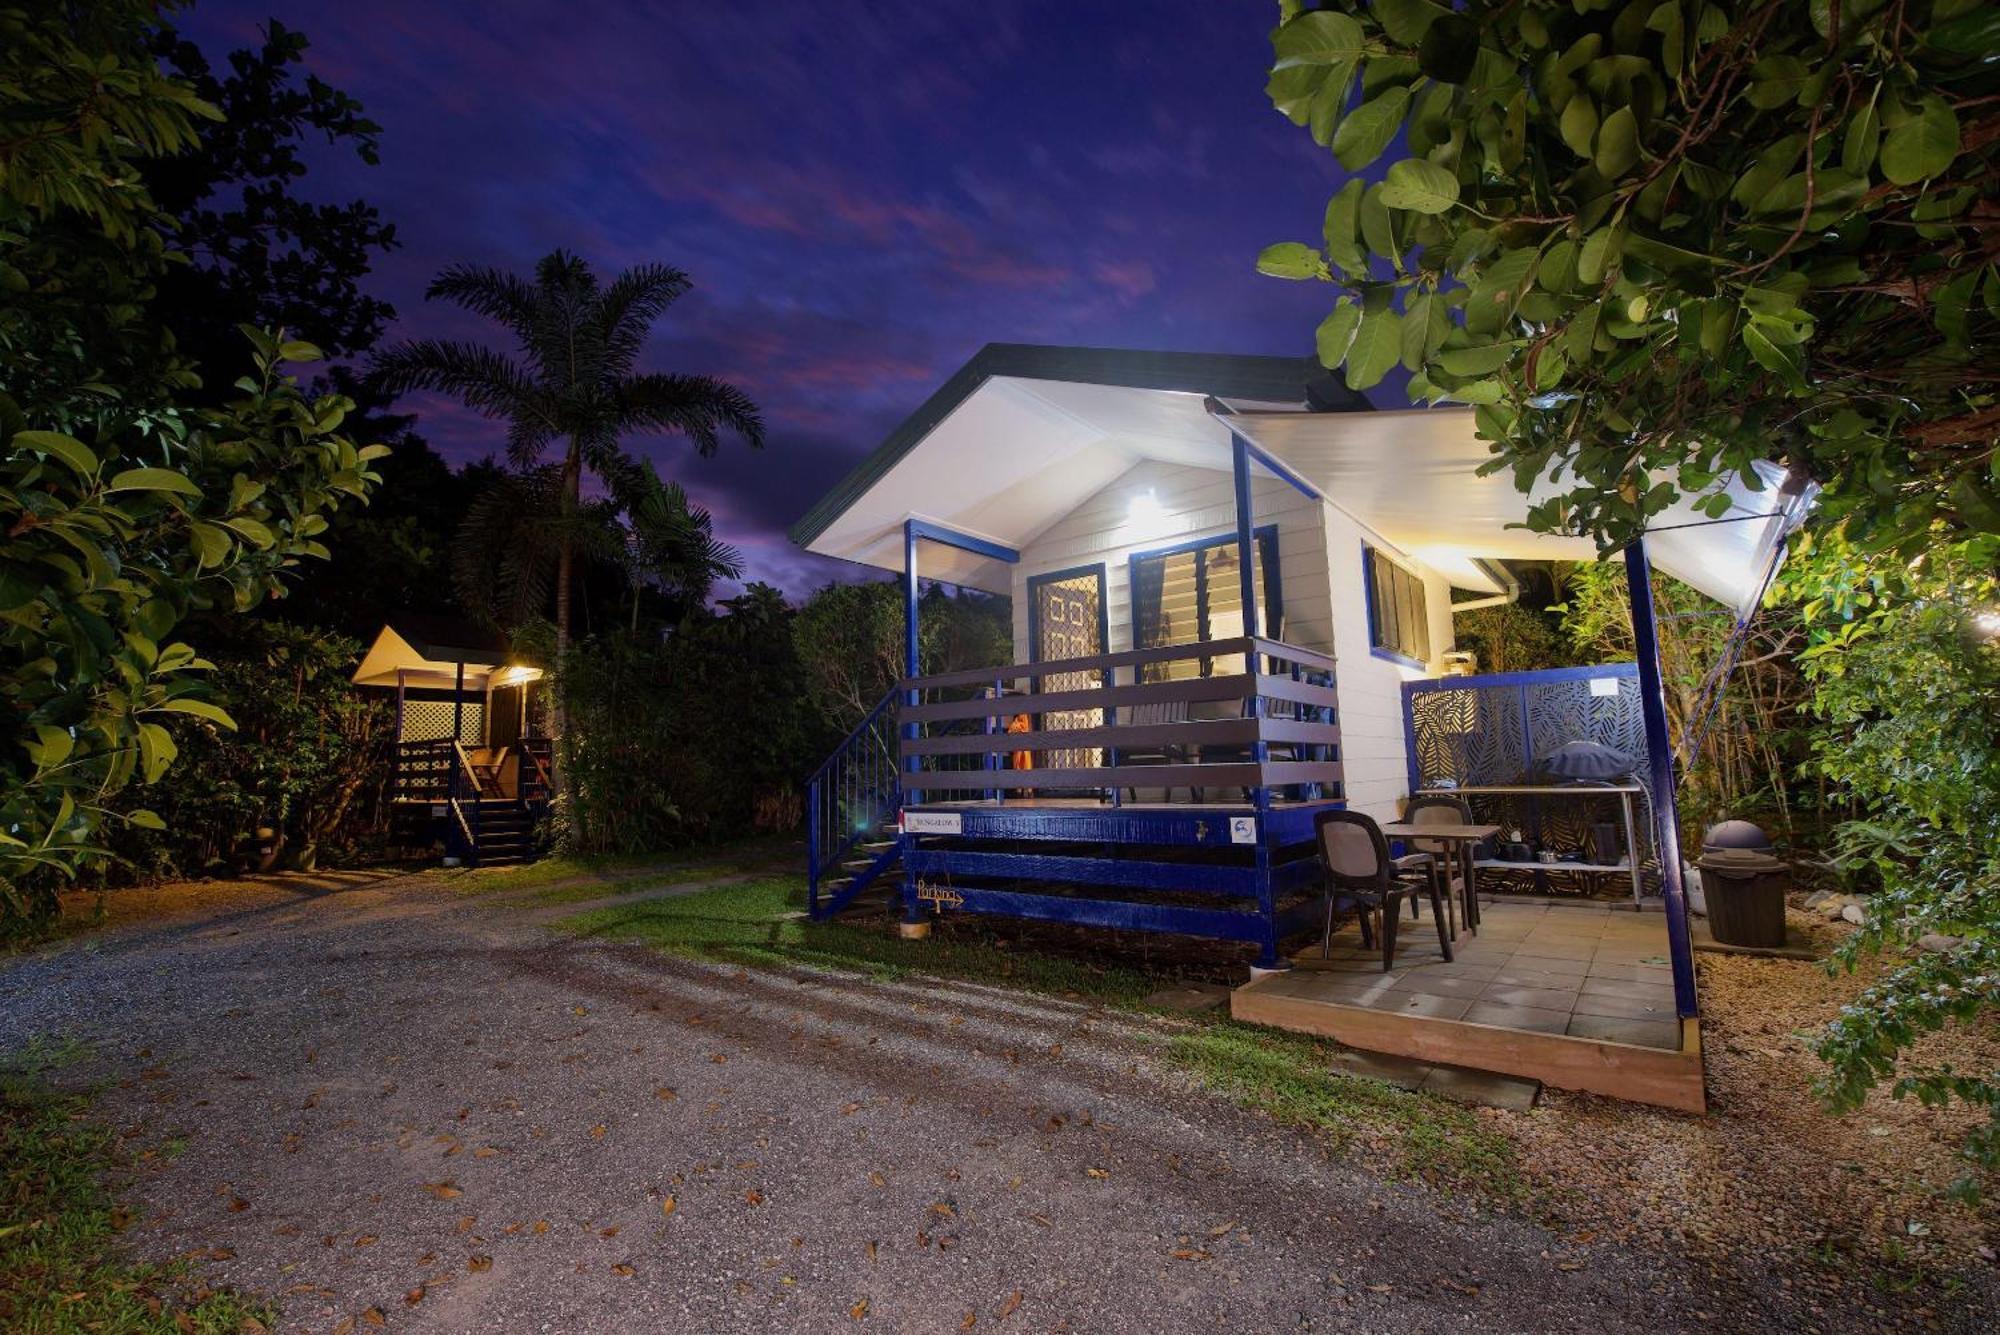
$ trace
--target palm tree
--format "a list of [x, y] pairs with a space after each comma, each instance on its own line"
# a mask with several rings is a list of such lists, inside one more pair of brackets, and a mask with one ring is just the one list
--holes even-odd
[[[676, 432], [689, 438], [704, 458], [717, 452], [723, 431], [732, 431], [756, 448], [764, 442], [760, 411], [742, 391], [709, 376], [634, 371], [635, 363], [654, 321], [691, 286], [684, 272], [659, 263], [632, 268], [602, 287], [584, 260], [558, 249], [537, 263], [532, 283], [497, 269], [462, 264], [445, 270], [427, 288], [426, 298], [443, 298], [504, 325], [519, 344], [519, 360], [475, 343], [419, 339], [377, 353], [370, 368], [381, 385], [395, 393], [424, 389], [449, 394], [479, 413], [507, 423], [508, 453], [519, 474], [515, 502], [544, 498], [546, 519], [537, 540], [553, 555], [557, 651], [567, 649], [576, 561], [594, 530], [602, 532], [581, 499], [586, 470], [609, 482], [635, 467], [620, 444], [628, 434]], [[533, 593], [531, 552], [515, 557], [517, 592]]]

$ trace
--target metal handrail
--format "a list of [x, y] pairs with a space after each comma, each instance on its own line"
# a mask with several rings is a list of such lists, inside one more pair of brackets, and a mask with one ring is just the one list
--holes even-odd
[[808, 780], [808, 784], [818, 781], [886, 710], [894, 706], [901, 692], [900, 688], [892, 688], [833, 749]]

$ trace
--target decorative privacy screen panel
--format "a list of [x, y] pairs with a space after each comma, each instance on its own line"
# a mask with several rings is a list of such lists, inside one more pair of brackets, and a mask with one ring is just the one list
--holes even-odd
[[[1567, 743], [1586, 740], [1619, 750], [1635, 761], [1634, 779], [1648, 790], [1634, 816], [1643, 861], [1653, 862], [1653, 800], [1636, 664], [1612, 665], [1407, 682], [1403, 687], [1411, 792], [1447, 784], [1458, 787], [1500, 786], [1556, 782], [1540, 771], [1540, 760]], [[1544, 846], [1567, 850], [1588, 850], [1590, 824], [1618, 821], [1618, 804], [1491, 795], [1474, 800], [1476, 814], [1522, 832]]]

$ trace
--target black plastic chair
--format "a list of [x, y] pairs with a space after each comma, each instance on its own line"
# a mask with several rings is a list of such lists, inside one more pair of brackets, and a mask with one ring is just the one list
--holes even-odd
[[[1408, 841], [1410, 847], [1433, 856], [1438, 864], [1447, 895], [1460, 894], [1462, 918], [1469, 929], [1476, 930], [1479, 914], [1471, 885], [1461, 873], [1457, 852], [1451, 844], [1418, 838]], [[1474, 822], [1469, 804], [1462, 797], [1432, 793], [1412, 797], [1405, 806], [1404, 822], [1412, 824], [1466, 825]]]
[[1361, 812], [1331, 808], [1316, 814], [1315, 830], [1326, 881], [1327, 907], [1322, 948], [1323, 958], [1330, 956], [1336, 898], [1344, 897], [1362, 908], [1361, 927], [1364, 945], [1373, 948], [1368, 913], [1378, 914], [1384, 972], [1392, 967], [1402, 900], [1409, 898], [1414, 911], [1418, 895], [1428, 893], [1444, 958], [1449, 963], [1453, 958], [1446, 915], [1435, 860], [1425, 853], [1392, 859], [1385, 837], [1376, 821]]

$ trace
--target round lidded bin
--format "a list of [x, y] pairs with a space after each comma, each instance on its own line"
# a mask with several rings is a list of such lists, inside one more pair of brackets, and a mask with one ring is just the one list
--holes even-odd
[[1711, 934], [1719, 944], [1754, 947], [1781, 947], [1786, 943], [1785, 898], [1790, 882], [1790, 866], [1769, 853], [1747, 848], [1724, 848], [1704, 854], [1698, 861]]

